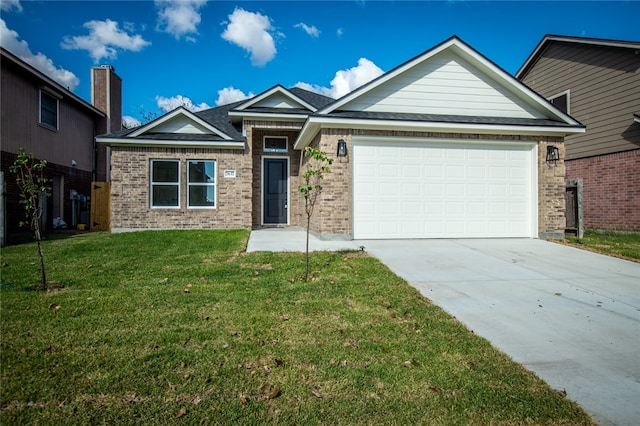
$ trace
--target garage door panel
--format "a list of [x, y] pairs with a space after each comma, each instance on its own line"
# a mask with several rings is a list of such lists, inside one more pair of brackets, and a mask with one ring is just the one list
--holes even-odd
[[533, 154], [531, 147], [512, 146], [478, 145], [476, 141], [467, 145], [394, 142], [380, 143], [353, 141], [354, 197], [354, 238], [453, 238], [476, 237], [531, 237], [532, 194], [531, 171]]

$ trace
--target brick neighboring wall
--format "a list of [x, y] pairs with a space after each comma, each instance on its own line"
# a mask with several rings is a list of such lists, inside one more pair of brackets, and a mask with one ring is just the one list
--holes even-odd
[[[324, 236], [353, 236], [352, 217], [352, 136], [388, 136], [434, 138], [448, 139], [528, 141], [538, 142], [538, 238], [556, 238], [564, 236], [565, 224], [565, 167], [563, 161], [553, 164], [546, 163], [546, 146], [551, 143], [559, 148], [561, 157], [564, 158], [564, 145], [562, 137], [550, 137], [544, 138], [529, 136], [431, 133], [415, 132], [351, 130], [339, 129], [323, 129], [320, 135], [312, 142], [311, 146], [318, 147], [329, 154], [335, 160], [331, 168], [331, 172], [324, 176], [322, 198], [318, 202], [311, 224], [311, 230]], [[335, 152], [338, 139], [345, 139], [349, 155], [348, 159], [337, 159]], [[303, 170], [307, 160], [303, 159]]]
[[[111, 203], [112, 216], [111, 227], [112, 231], [143, 229], [220, 229], [251, 228], [251, 194], [252, 169], [250, 149], [241, 150], [174, 148], [112, 147], [112, 170]], [[150, 184], [150, 159], [180, 159], [180, 208], [175, 209], [163, 208], [150, 208], [149, 188]], [[216, 209], [187, 209], [186, 175], [187, 171], [186, 160], [216, 160]], [[236, 170], [236, 178], [224, 178], [224, 170]]]
[[588, 229], [627, 231], [640, 231], [640, 149], [630, 151], [566, 161], [567, 179], [574, 179], [581, 178], [583, 182], [582, 202], [584, 227]]

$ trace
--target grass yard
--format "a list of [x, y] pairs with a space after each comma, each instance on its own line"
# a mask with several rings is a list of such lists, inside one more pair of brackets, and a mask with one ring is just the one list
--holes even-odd
[[33, 243], [2, 248], [1, 288], [1, 379], [0, 424], [312, 424], [368, 424], [499, 425], [538, 424], [589, 425], [592, 421], [582, 409], [444, 313], [375, 259], [358, 252], [315, 253], [311, 258], [312, 281], [304, 282], [304, 253], [244, 253], [248, 231], [158, 231], [121, 234], [85, 234], [45, 242], [44, 247], [50, 281], [63, 288], [50, 292], [33, 291], [39, 280], [37, 253]]
[[638, 262], [640, 262], [640, 233], [626, 233], [586, 230], [582, 238], [571, 237], [566, 239], [569, 244], [581, 248]]

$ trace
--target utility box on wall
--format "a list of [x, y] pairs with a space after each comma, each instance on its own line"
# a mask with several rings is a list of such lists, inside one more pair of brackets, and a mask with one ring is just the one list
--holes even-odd
[[566, 218], [566, 223], [565, 234], [582, 238], [584, 234], [584, 230], [582, 214], [582, 179], [568, 179], [566, 182], [566, 208], [565, 212]]

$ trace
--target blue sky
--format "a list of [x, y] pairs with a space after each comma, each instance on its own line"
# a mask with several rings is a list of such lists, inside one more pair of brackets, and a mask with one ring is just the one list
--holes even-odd
[[461, 0], [439, 1], [260, 1], [248, 2], [224, 0], [134, 1], [44, 1], [0, 0], [0, 43], [6, 48], [60, 82], [85, 100], [90, 101], [90, 66], [112, 64], [123, 81], [123, 115], [140, 121], [145, 114], [162, 113], [182, 103], [194, 110], [211, 107], [257, 94], [279, 83], [287, 87], [298, 86], [331, 96], [338, 97], [455, 35], [510, 73], [515, 73], [545, 34], [640, 41], [640, 1], [504, 1], [490, 2]]

